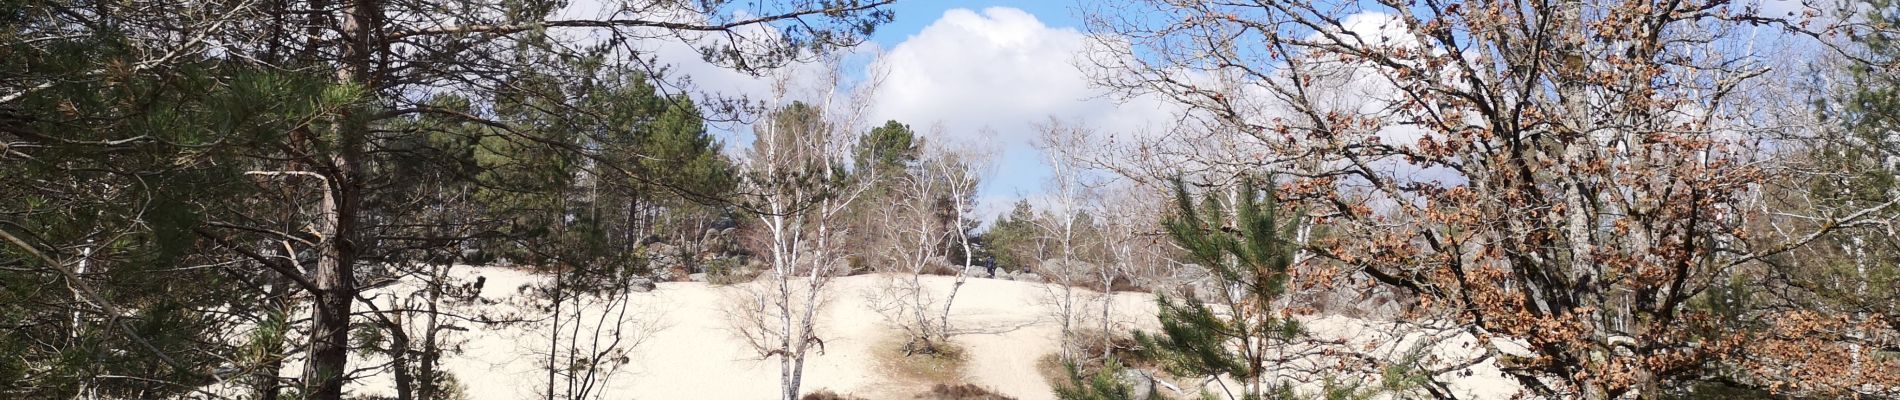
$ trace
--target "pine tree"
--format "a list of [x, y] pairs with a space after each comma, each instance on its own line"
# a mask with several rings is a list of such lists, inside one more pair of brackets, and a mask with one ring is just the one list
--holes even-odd
[[1110, 359], [1106, 366], [1091, 374], [1084, 374], [1075, 363], [1064, 363], [1064, 370], [1068, 380], [1066, 385], [1058, 385], [1054, 388], [1056, 397], [1062, 400], [1127, 400], [1136, 398], [1130, 385], [1117, 379], [1117, 374], [1122, 370], [1119, 364]]
[[28, 2], [0, 5], [0, 169], [0, 322], [0, 388], [0, 398], [159, 398], [177, 396], [219, 379], [242, 379], [258, 365], [277, 363], [283, 353], [263, 343], [282, 336], [260, 328], [255, 336], [240, 332], [244, 326], [268, 326], [289, 296], [272, 277], [265, 264], [211, 255], [229, 243], [199, 240], [202, 226], [243, 218], [271, 218], [253, 208], [275, 194], [257, 191], [244, 171], [254, 165], [234, 159], [278, 139], [299, 121], [320, 119], [356, 99], [355, 92], [291, 73], [207, 60], [179, 60], [164, 64], [138, 64], [139, 31], [112, 28], [113, 21], [61, 21], [65, 13], [37, 11], [65, 5]]
[[871, 129], [868, 134], [860, 138], [854, 154], [854, 167], [861, 171], [875, 169], [879, 172], [878, 176], [900, 173], [912, 166], [919, 160], [923, 147], [910, 126], [891, 119], [883, 125]]
[[981, 240], [987, 252], [992, 256], [999, 270], [1020, 270], [1038, 261], [1041, 252], [1037, 243], [1039, 239], [1034, 220], [1038, 215], [1028, 202], [1019, 200], [1012, 206], [1012, 210], [1007, 214], [999, 215], [982, 235]]
[[[1296, 248], [1287, 238], [1293, 225], [1279, 219], [1277, 204], [1270, 191], [1258, 191], [1253, 180], [1246, 180], [1231, 207], [1211, 193], [1196, 206], [1184, 183], [1177, 179], [1175, 184], [1177, 211], [1163, 224], [1173, 241], [1187, 252], [1190, 260], [1210, 270], [1215, 286], [1224, 289], [1219, 293], [1189, 293], [1187, 298], [1176, 299], [1165, 295], [1159, 296], [1160, 334], [1135, 333], [1136, 340], [1146, 351], [1172, 373], [1183, 376], [1227, 377], [1242, 385], [1240, 399], [1259, 399], [1270, 393], [1283, 390], [1263, 381], [1271, 348], [1300, 334], [1301, 327], [1296, 321], [1282, 317], [1273, 304], [1283, 293]], [[1219, 312], [1197, 297], [1221, 306]]]

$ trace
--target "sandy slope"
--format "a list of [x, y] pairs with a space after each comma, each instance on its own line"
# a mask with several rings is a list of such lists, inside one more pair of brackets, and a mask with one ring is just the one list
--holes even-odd
[[[610, 377], [605, 399], [771, 399], [778, 388], [779, 359], [762, 359], [734, 335], [723, 308], [737, 287], [682, 282], [661, 284], [654, 292], [637, 294], [633, 311], [648, 313], [626, 328], [632, 331], [651, 330], [635, 348], [627, 368]], [[970, 279], [955, 301], [951, 319], [964, 333], [956, 338], [971, 354], [965, 370], [966, 380], [1024, 400], [1053, 398], [1034, 364], [1055, 349], [1059, 328], [1043, 303], [1049, 294], [1043, 285], [988, 279]], [[896, 333], [870, 305], [867, 295], [885, 283], [885, 276], [867, 275], [837, 278], [820, 322], [826, 352], [813, 355], [805, 367], [803, 388], [808, 392], [822, 388], [874, 399], [908, 398], [928, 387], [893, 375], [889, 368], [879, 364], [874, 346], [888, 345]], [[541, 357], [546, 340], [536, 332], [506, 331], [467, 334], [462, 354], [446, 360], [446, 368], [463, 382], [471, 399], [526, 399], [543, 390], [546, 378]], [[1117, 294], [1117, 320], [1153, 322], [1154, 305], [1149, 295], [1138, 293]], [[502, 297], [535, 278], [509, 270], [481, 269], [489, 281], [486, 297]], [[388, 394], [388, 378], [379, 376], [354, 382], [353, 394]], [[939, 292], [951, 286], [952, 277], [929, 276], [925, 283]]]
[[[637, 294], [632, 311], [640, 314], [635, 323], [624, 326], [630, 332], [647, 332], [631, 353], [628, 367], [609, 377], [603, 399], [773, 399], [778, 386], [779, 359], [762, 359], [734, 335], [723, 310], [736, 288], [695, 283], [662, 283], [654, 292]], [[963, 372], [965, 380], [1023, 400], [1052, 399], [1051, 389], [1036, 369], [1037, 360], [1056, 350], [1059, 329], [1047, 303], [1052, 285], [971, 278], [955, 301], [951, 320], [965, 333], [955, 338], [970, 354]], [[803, 390], [808, 392], [822, 388], [872, 399], [907, 399], [925, 389], [925, 384], [894, 376], [890, 368], [879, 363], [875, 346], [888, 345], [896, 333], [872, 308], [866, 294], [882, 286], [888, 277], [869, 275], [835, 279], [831, 299], [821, 317], [821, 336], [828, 346], [823, 354], [814, 354], [805, 367]], [[463, 353], [446, 360], [446, 368], [463, 382], [470, 399], [528, 399], [543, 391], [547, 373], [541, 370], [546, 343], [543, 334], [518, 328], [464, 334]], [[1117, 330], [1155, 326], [1153, 297], [1145, 293], [1117, 293], [1114, 312]], [[501, 297], [515, 293], [514, 287], [539, 279], [510, 269], [480, 268], [471, 270], [490, 279], [484, 297]], [[1315, 330], [1363, 337], [1367, 330], [1388, 329], [1338, 317], [1316, 321]], [[1509, 388], [1482, 376], [1460, 384], [1460, 391], [1505, 397]], [[353, 382], [351, 392], [361, 395], [391, 393], [387, 373]], [[927, 285], [939, 291], [951, 286], [952, 277], [926, 277]], [[1098, 327], [1099, 308], [1083, 310]], [[356, 360], [357, 366], [375, 363], [375, 356]]]

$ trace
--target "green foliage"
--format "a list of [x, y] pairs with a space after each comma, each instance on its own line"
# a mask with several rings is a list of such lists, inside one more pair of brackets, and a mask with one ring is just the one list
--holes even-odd
[[1229, 210], [1218, 197], [1209, 194], [1198, 207], [1182, 182], [1176, 181], [1177, 212], [1164, 223], [1171, 238], [1190, 255], [1190, 260], [1210, 270], [1217, 288], [1236, 288], [1238, 293], [1210, 293], [1228, 308], [1218, 312], [1204, 302], [1158, 296], [1161, 331], [1158, 336], [1136, 331], [1136, 339], [1169, 371], [1182, 376], [1229, 376], [1242, 380], [1257, 379], [1268, 367], [1255, 352], [1257, 347], [1273, 341], [1284, 342], [1300, 332], [1297, 322], [1282, 318], [1270, 305], [1281, 295], [1295, 248], [1286, 238], [1294, 224], [1282, 224], [1278, 218], [1276, 204], [1270, 192], [1262, 193], [1250, 179], [1242, 186], [1238, 203]]
[[847, 160], [835, 160], [825, 153], [835, 127], [825, 120], [820, 110], [806, 103], [795, 101], [771, 112], [762, 123], [754, 125], [755, 139], [750, 160], [761, 168], [751, 171], [747, 179], [756, 186], [755, 190], [777, 194], [790, 202], [783, 205], [788, 210], [802, 209], [815, 202], [831, 198], [839, 188], [853, 179], [852, 173], [843, 163]]
[[[1891, 154], [1895, 149], [1891, 139], [1870, 136], [1900, 128], [1900, 70], [1900, 33], [1900, 0], [1860, 0], [1844, 2], [1844, 10], [1861, 11], [1859, 15], [1865, 18], [1864, 25], [1853, 31], [1850, 39], [1864, 46], [1864, 62], [1849, 63], [1848, 70], [1851, 90], [1840, 98], [1831, 100], [1839, 103], [1841, 123], [1857, 134], [1874, 141], [1878, 146], [1874, 150]], [[1885, 182], [1892, 182], [1890, 175]]]
[[666, 107], [653, 123], [640, 147], [643, 154], [639, 161], [643, 172], [652, 180], [660, 182], [658, 186], [666, 186], [702, 199], [723, 199], [736, 185], [735, 172], [731, 162], [718, 151], [724, 146], [709, 134], [696, 105], [688, 98], [682, 96], [668, 99]]
[[1063, 400], [1125, 400], [1135, 398], [1132, 387], [1117, 378], [1122, 369], [1120, 363], [1110, 360], [1107, 365], [1092, 374], [1084, 375], [1074, 362], [1065, 362], [1063, 366], [1068, 379], [1067, 385], [1055, 385], [1056, 398]]
[[859, 139], [854, 156], [855, 168], [861, 171], [877, 170], [879, 176], [893, 176], [916, 164], [922, 152], [922, 144], [910, 127], [892, 119], [881, 126], [872, 129]]
[[[1203, 195], [1198, 205], [1183, 183], [1176, 180], [1176, 210], [1163, 224], [1173, 241], [1187, 252], [1189, 260], [1209, 270], [1216, 288], [1230, 288], [1222, 293], [1202, 293], [1183, 300], [1158, 294], [1160, 333], [1136, 332], [1134, 336], [1145, 356], [1177, 376], [1222, 377], [1243, 382], [1258, 382], [1274, 367], [1265, 355], [1271, 348], [1291, 342], [1304, 334], [1303, 326], [1271, 306], [1284, 294], [1288, 271], [1297, 248], [1290, 238], [1296, 225], [1278, 217], [1280, 209], [1271, 190], [1260, 190], [1254, 180], [1244, 180], [1231, 206], [1215, 193]], [[1262, 383], [1233, 394], [1243, 399], [1364, 399], [1406, 394], [1427, 383], [1430, 377], [1420, 374], [1415, 367], [1428, 349], [1420, 345], [1380, 370], [1379, 385], [1367, 385], [1364, 378], [1323, 375], [1316, 391], [1303, 392], [1286, 383]]]
[[[248, 201], [259, 193], [245, 172], [256, 166], [237, 159], [283, 141], [286, 133], [331, 115], [357, 99], [361, 92], [295, 73], [212, 61], [182, 61], [164, 68], [137, 70], [122, 67], [132, 55], [117, 31], [25, 44], [8, 38], [28, 32], [22, 25], [44, 24], [45, 13], [15, 14], [0, 10], [0, 57], [0, 92], [21, 96], [0, 106], [0, 194], [0, 230], [21, 238], [26, 244], [0, 243], [0, 336], [0, 350], [9, 355], [0, 364], [0, 398], [65, 398], [84, 387], [109, 397], [168, 397], [212, 381], [209, 372], [242, 347], [246, 319], [266, 295], [257, 291], [253, 272], [240, 273], [205, 266], [234, 265], [233, 270], [256, 271], [262, 268], [211, 256], [195, 231], [209, 222], [249, 217]], [[111, 316], [102, 305], [82, 298], [78, 291], [90, 291], [125, 313]], [[73, 270], [79, 279], [70, 281], [60, 270]], [[28, 248], [49, 256], [51, 263], [32, 255]]]
[[1040, 233], [1035, 224], [1036, 214], [1027, 201], [1020, 200], [1013, 205], [1011, 212], [999, 216], [980, 237], [983, 248], [994, 258], [999, 269], [1021, 270], [1036, 262], [1040, 251]]
[[[638, 55], [611, 54], [627, 44], [624, 34], [591, 46], [556, 43], [543, 23], [563, 2], [363, 2], [324, 7], [301, 3], [207, 3], [186, 7], [144, 0], [105, 2], [0, 1], [0, 230], [24, 243], [0, 243], [0, 398], [74, 398], [83, 389], [108, 398], [167, 398], [210, 384], [213, 372], [234, 367], [244, 373], [275, 368], [290, 338], [325, 338], [295, 332], [312, 323], [285, 315], [292, 298], [327, 297], [347, 305], [357, 288], [325, 279], [331, 291], [312, 297], [280, 278], [319, 268], [365, 283], [388, 282], [416, 265], [482, 262], [500, 258], [591, 268], [599, 276], [623, 278], [643, 267], [641, 257], [623, 256], [662, 220], [714, 220], [734, 181], [730, 166], [703, 125], [699, 105], [682, 96], [661, 94], [641, 71], [664, 71]], [[799, 24], [735, 23], [777, 31], [785, 41], [707, 50], [709, 57], [742, 69], [774, 67], [811, 52], [845, 44], [891, 18], [889, 11], [852, 1], [766, 5], [755, 15], [804, 16]], [[475, 35], [421, 31], [459, 22], [491, 24], [499, 30]], [[314, 357], [324, 370], [343, 371], [346, 357]], [[714, 20], [733, 21], [722, 1], [705, 4]], [[621, 11], [645, 16], [672, 4], [649, 4]], [[361, 346], [381, 345], [374, 329], [360, 330]], [[415, 17], [348, 19], [346, 13]], [[308, 32], [325, 32], [335, 40], [309, 40]], [[311, 395], [336, 398], [333, 387]], [[352, 29], [392, 34], [352, 35]]]

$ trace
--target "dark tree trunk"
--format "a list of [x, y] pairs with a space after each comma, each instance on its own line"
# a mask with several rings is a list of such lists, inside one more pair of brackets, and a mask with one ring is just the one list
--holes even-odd
[[442, 282], [448, 274], [439, 272], [432, 277], [436, 282], [429, 287], [428, 296], [428, 314], [425, 316], [426, 320], [420, 364], [417, 373], [419, 384], [416, 398], [422, 400], [432, 400], [436, 398], [438, 381], [436, 368], [440, 352], [438, 341], [438, 334], [440, 330], [438, 316], [440, 300], [442, 296]]
[[[316, 400], [340, 400], [347, 370], [351, 310], [358, 290], [353, 275], [357, 252], [354, 242], [357, 238], [356, 226], [360, 205], [361, 167], [368, 127], [355, 113], [345, 110], [337, 119], [335, 144], [325, 169], [327, 192], [321, 208], [320, 231], [326, 233], [313, 280], [317, 287], [308, 362], [303, 375], [307, 397]], [[369, 72], [372, 34], [379, 12], [375, 0], [351, 0], [343, 8], [339, 28], [342, 62], [337, 71], [337, 82], [365, 87], [374, 87]]]
[[[391, 358], [398, 400], [414, 400], [415, 386], [409, 355], [411, 346], [407, 333], [403, 331], [404, 325], [401, 315], [398, 311], [393, 318], [393, 322], [389, 328], [391, 335], [391, 343], [388, 353]], [[399, 307], [392, 304], [392, 308]]]
[[[273, 335], [265, 335], [266, 343], [261, 343], [260, 347], [268, 349], [253, 375], [253, 388], [258, 400], [278, 400], [282, 387], [279, 376], [283, 366], [283, 359], [281, 355], [284, 339], [283, 332]], [[289, 287], [287, 278], [274, 274], [266, 274], [265, 278], [270, 281], [268, 296], [269, 312], [275, 315], [290, 312], [289, 295]]]
[[[348, 245], [339, 242], [325, 246], [314, 280], [320, 290], [313, 311], [312, 334], [308, 362], [303, 376], [309, 398], [319, 400], [340, 400], [345, 369], [348, 359], [349, 316], [355, 292], [354, 281], [352, 274], [353, 254]], [[339, 212], [336, 223], [345, 220]], [[345, 232], [340, 228], [334, 232]]]

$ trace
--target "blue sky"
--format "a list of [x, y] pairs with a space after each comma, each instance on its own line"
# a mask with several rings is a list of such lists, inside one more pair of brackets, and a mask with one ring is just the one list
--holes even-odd
[[[1050, 174], [1042, 155], [1031, 143], [1037, 134], [1033, 124], [1054, 117], [1087, 123], [1104, 131], [1139, 129], [1162, 117], [1154, 103], [1131, 109], [1103, 97], [1073, 62], [1090, 43], [1072, 0], [1038, 1], [945, 1], [901, 0], [894, 5], [895, 19], [877, 30], [871, 39], [880, 52], [876, 62], [884, 78], [874, 93], [866, 123], [874, 126], [891, 119], [911, 125], [928, 142], [941, 145], [989, 147], [997, 153], [993, 174], [989, 174], [978, 190], [978, 216], [987, 219], [1021, 199], [1038, 200]], [[770, 78], [750, 76], [702, 63], [689, 46], [658, 48], [660, 58], [674, 62], [703, 90], [715, 93], [748, 95], [756, 99], [771, 96]], [[714, 128], [726, 139], [728, 152], [741, 153], [752, 140], [745, 127]], [[846, 71], [847, 75], [866, 76], [868, 70]], [[866, 68], [869, 63], [849, 63], [846, 68]]]
[[[1042, 204], [1050, 173], [1043, 154], [1030, 144], [1038, 134], [1033, 124], [1055, 117], [1091, 128], [1097, 134], [1130, 137], [1169, 129], [1180, 106], [1151, 96], [1123, 99], [1106, 96], [1073, 61], [1096, 42], [1083, 31], [1079, 8], [1087, 5], [1071, 0], [1023, 1], [971, 0], [900, 0], [893, 5], [894, 20], [876, 31], [871, 40], [882, 52], [875, 64], [884, 68], [884, 79], [874, 94], [868, 124], [874, 126], [891, 119], [908, 124], [933, 143], [982, 143], [999, 150], [995, 170], [978, 191], [978, 211], [984, 219], [1001, 212], [1020, 199]], [[697, 51], [686, 45], [662, 45], [652, 50], [661, 59], [673, 63], [703, 91], [761, 99], [771, 95], [770, 80], [703, 63]], [[723, 132], [728, 151], [739, 152], [752, 141], [745, 127]], [[1771, 13], [1798, 8], [1799, 0], [1760, 0]], [[1372, 21], [1385, 14], [1373, 12], [1353, 15]], [[845, 71], [860, 77], [865, 71]], [[576, 4], [579, 9], [599, 9]]]
[[[907, 123], [931, 142], [983, 142], [1000, 153], [994, 170], [979, 189], [977, 212], [986, 219], [1007, 210], [1017, 199], [1047, 206], [1045, 192], [1050, 173], [1043, 154], [1031, 144], [1037, 134], [1034, 124], [1055, 117], [1090, 128], [1099, 134], [1127, 137], [1170, 129], [1179, 106], [1150, 96], [1124, 100], [1105, 95], [1073, 61], [1094, 43], [1083, 29], [1077, 0], [1017, 1], [973, 0], [899, 0], [894, 6], [894, 21], [878, 29], [871, 39], [882, 51], [878, 62], [886, 75], [874, 96], [870, 122], [873, 126], [887, 119]], [[1770, 13], [1790, 10], [1801, 4], [1794, 0], [1762, 0]], [[1372, 22], [1386, 17], [1382, 13], [1371, 12], [1352, 15]]]
[[[872, 116], [877, 121], [892, 119], [907, 123], [933, 142], [983, 143], [999, 151], [994, 172], [978, 191], [978, 211], [986, 218], [1004, 211], [1019, 198], [1037, 202], [1050, 176], [1043, 154], [1030, 144], [1037, 135], [1034, 124], [1053, 116], [1082, 123], [1108, 133], [1155, 129], [1156, 121], [1166, 120], [1167, 112], [1151, 103], [1132, 108], [1105, 97], [1072, 62], [1091, 43], [1082, 28], [1077, 4], [1068, 0], [1042, 1], [898, 1], [893, 22], [880, 28], [871, 38], [884, 52], [882, 61], [888, 68]], [[942, 133], [932, 129], [942, 123]]]
[[[878, 29], [871, 39], [887, 51], [915, 37], [926, 28], [941, 21], [951, 10], [975, 12], [996, 8], [1009, 8], [1023, 11], [1050, 28], [1068, 28], [1081, 31], [1081, 20], [1077, 17], [1074, 2], [1065, 0], [1015, 1], [943, 0], [906, 1], [900, 0], [895, 5], [895, 17], [891, 23]], [[987, 218], [1003, 210], [1016, 200], [1041, 194], [1041, 188], [1050, 175], [1041, 159], [1041, 154], [1025, 141], [1034, 135], [1019, 124], [1012, 126], [990, 126], [1004, 140], [995, 173], [987, 177], [978, 194], [980, 213]], [[919, 131], [927, 130], [932, 121], [902, 121], [910, 124]], [[1068, 67], [1065, 65], [1055, 65], [1050, 67]]]
[[945, 12], [953, 9], [980, 10], [996, 7], [1014, 8], [1035, 16], [1044, 24], [1053, 27], [1068, 27], [1080, 30], [1082, 23], [1074, 11], [1077, 5], [1074, 1], [1058, 0], [997, 1], [962, 0], [900, 0], [894, 4], [895, 18], [890, 24], [878, 28], [872, 39], [884, 47], [889, 48], [916, 34], [943, 16]]
[[[1049, 175], [1041, 154], [1030, 144], [1036, 134], [1032, 124], [1053, 116], [1087, 122], [1105, 130], [1125, 130], [1155, 118], [1157, 108], [1150, 104], [1133, 113], [1102, 97], [1072, 61], [1089, 44], [1073, 0], [1006, 1], [900, 0], [894, 6], [894, 21], [878, 28], [871, 40], [881, 52], [876, 63], [886, 69], [884, 83], [878, 87], [868, 121], [873, 127], [888, 119], [907, 123], [932, 143], [983, 144], [1000, 152], [993, 174], [979, 187], [977, 212], [984, 218], [1004, 210], [1019, 199], [1037, 199]], [[704, 63], [689, 45], [662, 45], [654, 50], [660, 59], [676, 64], [676, 72], [691, 76], [698, 90], [727, 95], [743, 95], [758, 99], [771, 96], [770, 78], [751, 76]], [[747, 127], [714, 127], [732, 153], [741, 153], [752, 141]], [[577, 6], [575, 13], [584, 15], [599, 7]], [[867, 71], [845, 71], [860, 78]], [[849, 68], [863, 68], [869, 64], [851, 63]]]

